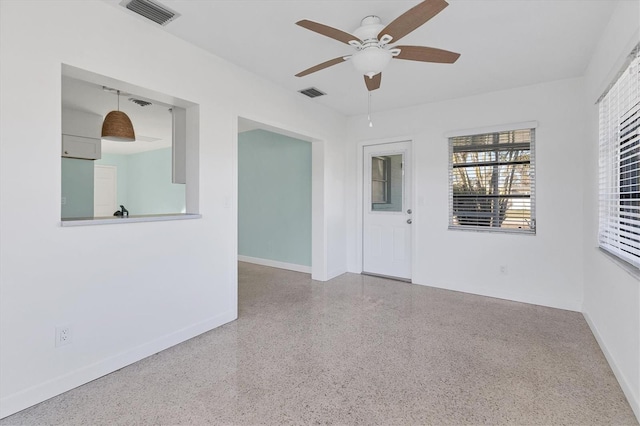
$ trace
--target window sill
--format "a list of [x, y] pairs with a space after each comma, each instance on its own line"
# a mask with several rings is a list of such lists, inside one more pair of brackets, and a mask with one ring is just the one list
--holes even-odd
[[640, 270], [631, 264], [613, 254], [606, 250], [598, 246], [598, 251], [603, 254], [604, 254], [607, 259], [616, 264], [626, 272], [633, 277], [638, 280], [640, 280]]
[[129, 223], [148, 222], [169, 221], [180, 220], [199, 219], [203, 216], [200, 214], [159, 214], [157, 215], [145, 215], [122, 217], [118, 216], [108, 217], [73, 218], [61, 220], [61, 226], [64, 227], [85, 226], [121, 224]]
[[505, 228], [489, 227], [462, 226], [449, 225], [448, 230], [472, 232], [485, 233], [504, 234], [519, 235], [523, 235], [536, 236], [536, 230], [526, 229]]

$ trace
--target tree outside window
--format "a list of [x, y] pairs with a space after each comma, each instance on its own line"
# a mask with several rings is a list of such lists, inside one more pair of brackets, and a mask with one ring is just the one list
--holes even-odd
[[533, 206], [533, 194], [534, 173], [533, 152], [534, 129], [519, 130], [450, 138], [450, 229], [477, 229], [535, 233], [535, 220]]

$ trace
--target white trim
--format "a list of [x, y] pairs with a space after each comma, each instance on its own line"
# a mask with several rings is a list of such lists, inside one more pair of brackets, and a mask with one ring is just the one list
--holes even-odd
[[232, 192], [228, 197], [232, 200], [230, 204], [232, 228], [234, 231], [229, 240], [229, 251], [227, 254], [228, 269], [230, 276], [230, 282], [233, 283], [233, 303], [230, 309], [234, 312], [236, 319], [238, 316], [238, 295], [239, 287], [237, 262], [238, 244], [238, 202], [239, 198], [238, 183], [238, 116], [232, 116], [231, 126], [233, 133], [234, 143], [232, 143], [232, 172], [231, 176]]
[[618, 73], [625, 67], [625, 63], [631, 53], [637, 45], [640, 38], [640, 29], [635, 31], [629, 40], [621, 50], [618, 57], [613, 64], [609, 71], [600, 83], [596, 87], [598, 88], [594, 97], [598, 96], [594, 103], [596, 106], [604, 95], [605, 96], [613, 82], [617, 79]]
[[326, 281], [331, 278], [328, 269], [328, 250], [329, 245], [327, 213], [328, 209], [326, 198], [326, 180], [325, 143], [322, 141], [313, 141], [312, 146], [312, 228], [312, 259], [311, 263], [312, 270], [311, 274], [313, 280], [322, 281]]
[[639, 396], [634, 394], [633, 390], [626, 379], [622, 372], [618, 367], [613, 357], [607, 348], [599, 332], [587, 313], [583, 312], [584, 317], [611, 368], [627, 399], [627, 400], [639, 422], [640, 422], [640, 400]]
[[444, 137], [449, 138], [454, 137], [485, 134], [501, 132], [512, 131], [516, 130], [537, 128], [539, 124], [538, 121], [528, 121], [524, 122], [514, 123], [509, 124], [489, 126], [471, 129], [467, 129], [451, 131], [444, 133]]
[[[417, 207], [417, 192], [415, 159], [414, 146], [414, 137], [410, 135], [405, 135], [401, 136], [366, 140], [362, 140], [357, 143], [356, 162], [356, 186], [356, 198], [357, 202], [356, 209], [356, 259], [357, 265], [356, 270], [347, 272], [359, 273], [363, 272], [363, 218], [364, 210], [363, 206], [364, 194], [364, 149], [366, 146], [406, 142], [410, 142], [412, 152], [411, 159], [412, 179], [410, 191], [412, 199], [412, 207], [414, 218]], [[418, 235], [419, 225], [414, 221], [411, 231], [411, 276], [415, 276], [416, 254], [416, 235]]]
[[625, 260], [610, 252], [606, 249], [602, 247], [595, 247], [599, 252], [605, 256], [605, 258], [612, 262], [622, 269], [636, 280], [640, 280], [640, 268], [636, 267]]
[[[356, 201], [357, 199], [356, 211], [356, 269], [348, 272], [358, 273], [362, 273], [363, 257], [363, 201], [364, 193], [363, 189], [364, 181], [364, 162], [363, 151], [365, 146], [375, 145], [399, 142], [410, 141], [413, 149], [414, 136], [398, 136], [398, 137], [362, 140], [357, 143], [356, 150]], [[415, 263], [415, 238], [412, 238], [412, 276]], [[411, 190], [414, 203], [414, 208], [416, 204], [415, 179], [413, 181]], [[415, 174], [414, 161], [411, 166]], [[413, 235], [417, 235], [415, 224]], [[415, 156], [416, 155], [412, 155], [412, 161]]]
[[[640, 49], [640, 41], [634, 47], [628, 55], [620, 69], [611, 80], [609, 84], [595, 103], [598, 104], [607, 96], [610, 91], [615, 85], [617, 82], [627, 70], [629, 66], [637, 56]], [[636, 36], [636, 40], [638, 39]]]
[[488, 297], [515, 302], [564, 310], [580, 313], [582, 308], [582, 302], [577, 300], [573, 300], [561, 298], [552, 298], [538, 295], [527, 292], [508, 292], [475, 288], [470, 285], [459, 284], [455, 283], [425, 283], [412, 280], [412, 284], [421, 285], [427, 287], [442, 289], [473, 295]]
[[59, 223], [63, 227], [90, 226], [97, 225], [107, 225], [133, 223], [146, 222], [171, 221], [179, 220], [202, 219], [202, 214], [187, 214], [165, 214], [151, 215], [129, 216], [119, 216], [95, 218], [77, 219], [64, 219]]
[[311, 274], [313, 269], [309, 266], [294, 264], [283, 262], [267, 259], [238, 255], [238, 261], [261, 265], [271, 267], [305, 273]]
[[109, 171], [112, 175], [113, 179], [111, 180], [112, 186], [111, 190], [112, 194], [111, 203], [108, 210], [108, 215], [112, 216], [114, 212], [118, 210], [117, 194], [118, 182], [118, 167], [114, 165], [102, 164], [94, 164], [94, 197], [93, 206], [94, 217], [100, 217], [103, 215], [96, 214], [96, 192], [98, 192], [96, 189], [96, 182], [99, 180], [95, 177], [97, 174], [98, 170], [105, 171]]
[[[325, 140], [319, 136], [290, 126], [254, 115], [246, 112], [237, 112], [233, 115], [236, 122], [234, 129], [235, 147], [234, 156], [235, 174], [237, 180], [238, 160], [237, 156], [238, 134], [238, 119], [244, 119], [259, 124], [261, 129], [306, 141], [311, 142], [312, 146], [312, 209], [311, 213], [312, 227], [312, 261], [311, 272], [313, 280], [324, 281], [329, 280], [328, 267], [328, 240], [327, 207], [325, 197]], [[237, 182], [235, 192], [236, 202], [238, 197]], [[237, 232], [237, 220], [236, 227]]]
[[3, 418], [65, 392], [120, 369], [161, 351], [190, 339], [236, 319], [237, 315], [232, 310], [219, 315], [189, 326], [136, 347], [114, 355], [29, 388], [20, 391], [0, 399], [0, 418]]

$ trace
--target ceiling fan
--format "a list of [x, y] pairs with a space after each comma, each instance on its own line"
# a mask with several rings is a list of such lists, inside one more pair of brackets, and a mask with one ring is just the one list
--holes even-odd
[[390, 48], [389, 43], [396, 42], [428, 21], [449, 5], [445, 0], [424, 0], [385, 26], [381, 22], [380, 18], [374, 15], [365, 17], [361, 22], [361, 26], [351, 34], [329, 26], [308, 20], [297, 21], [297, 25], [352, 46], [357, 51], [351, 55], [341, 56], [319, 64], [298, 73], [295, 77], [302, 77], [337, 64], [350, 60], [358, 71], [363, 73], [366, 86], [369, 91], [377, 90], [381, 84], [382, 71], [391, 59], [400, 59], [425, 62], [442, 63], [454, 63], [461, 54], [445, 50], [422, 46], [397, 45]]

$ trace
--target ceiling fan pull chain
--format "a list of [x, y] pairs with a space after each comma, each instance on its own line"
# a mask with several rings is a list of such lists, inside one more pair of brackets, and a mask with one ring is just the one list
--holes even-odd
[[368, 93], [368, 115], [369, 127], [373, 127], [373, 124], [371, 120], [371, 98], [372, 94], [370, 90]]

